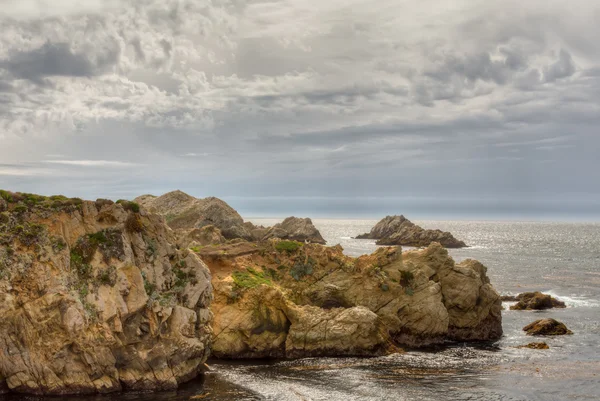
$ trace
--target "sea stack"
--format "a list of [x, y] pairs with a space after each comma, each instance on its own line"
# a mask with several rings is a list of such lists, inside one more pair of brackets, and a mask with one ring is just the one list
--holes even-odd
[[425, 247], [430, 245], [431, 243], [436, 242], [447, 248], [460, 248], [468, 246], [464, 242], [456, 239], [451, 233], [438, 230], [428, 230], [416, 225], [407, 219], [402, 215], [396, 216], [388, 216], [381, 220], [372, 228], [370, 232], [357, 236], [356, 239], [375, 239], [377, 245], [396, 245], [416, 247]]

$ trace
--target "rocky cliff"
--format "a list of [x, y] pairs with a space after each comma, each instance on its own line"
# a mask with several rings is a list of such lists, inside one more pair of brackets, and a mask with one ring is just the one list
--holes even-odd
[[219, 229], [224, 238], [229, 239], [241, 238], [250, 241], [262, 241], [272, 238], [277, 238], [311, 242], [325, 244], [325, 241], [310, 219], [304, 218], [290, 217], [272, 227], [256, 226], [249, 222], [244, 222], [242, 217], [224, 201], [213, 197], [201, 199], [193, 197], [180, 191], [173, 191], [158, 197], [151, 195], [143, 195], [133, 200], [149, 211], [164, 215], [170, 227], [176, 230], [196, 229], [211, 225]]
[[369, 233], [362, 234], [356, 237], [358, 239], [375, 239], [378, 245], [397, 245], [419, 247], [424, 247], [434, 242], [436, 242], [447, 248], [456, 248], [467, 247], [464, 242], [456, 239], [451, 233], [438, 230], [428, 230], [416, 225], [401, 215], [402, 216], [387, 216], [376, 224]]
[[200, 253], [212, 271], [215, 296], [213, 304], [214, 356], [225, 358], [302, 357], [310, 356], [380, 355], [395, 351], [398, 346], [422, 346], [447, 341], [495, 340], [501, 336], [501, 300], [486, 276], [486, 267], [471, 259], [456, 265], [443, 247], [435, 242], [425, 249], [401, 253], [398, 247], [382, 248], [371, 255], [355, 258], [344, 256], [341, 246], [327, 247], [290, 241], [273, 240], [262, 244], [241, 243], [203, 248]]
[[212, 333], [209, 323], [212, 317], [209, 308], [212, 297], [210, 272], [198, 256], [187, 250], [176, 249], [174, 235], [161, 216], [147, 213], [134, 203], [103, 200], [92, 202], [58, 196], [49, 197], [0, 191], [0, 351], [0, 389], [36, 394], [103, 393], [124, 389], [145, 390], [171, 389], [197, 375], [209, 354]]

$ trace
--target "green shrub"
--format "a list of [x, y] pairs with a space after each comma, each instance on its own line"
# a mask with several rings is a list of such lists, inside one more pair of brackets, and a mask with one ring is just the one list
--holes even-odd
[[116, 203], [122, 205], [124, 209], [135, 213], [139, 213], [140, 212], [140, 208], [139, 204], [134, 202], [122, 199], [118, 199]]
[[293, 241], [284, 240], [277, 242], [275, 245], [275, 249], [280, 252], [287, 251], [285, 252], [291, 253], [295, 252], [303, 246], [303, 244], [296, 241]]
[[140, 216], [137, 214], [130, 214], [126, 220], [125, 225], [125, 227], [128, 232], [135, 233], [139, 233], [143, 231], [143, 225]]
[[302, 262], [301, 260], [297, 260], [294, 265], [290, 270], [290, 274], [295, 280], [299, 281], [304, 277], [308, 275], [312, 275], [316, 263], [310, 256], [306, 262]]
[[252, 268], [247, 268], [246, 271], [234, 271], [232, 274], [233, 281], [235, 286], [239, 288], [253, 288], [260, 285], [264, 284], [269, 286], [273, 285], [272, 281], [268, 278], [267, 278], [263, 272], [259, 272]]
[[412, 272], [408, 271], [400, 271], [401, 276], [400, 283], [403, 287], [411, 287], [414, 281], [414, 276]]

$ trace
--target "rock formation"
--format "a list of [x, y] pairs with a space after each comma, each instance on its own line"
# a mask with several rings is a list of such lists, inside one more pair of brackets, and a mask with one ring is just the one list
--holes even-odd
[[543, 350], [551, 348], [544, 342], [533, 342], [525, 345], [518, 346], [515, 348], [525, 348], [539, 350]]
[[[326, 244], [324, 240], [309, 218], [303, 218], [290, 217], [272, 227], [256, 226], [249, 222], [244, 222], [241, 216], [225, 202], [215, 197], [199, 199], [179, 191], [173, 191], [158, 197], [151, 195], [143, 195], [133, 200], [149, 211], [163, 215], [171, 228], [178, 230], [200, 228], [211, 225], [219, 229], [226, 239], [234, 239], [239, 238], [251, 241], [263, 241], [272, 238], [277, 238]], [[182, 235], [187, 236], [186, 231]]]
[[124, 389], [143, 390], [169, 390], [197, 375], [209, 354], [212, 333], [209, 322], [212, 318], [209, 308], [212, 297], [210, 272], [196, 254], [187, 250], [179, 251], [174, 244], [175, 238], [161, 216], [149, 214], [134, 203], [103, 200], [92, 202], [58, 196], [49, 197], [0, 191], [4, 211], [0, 215], [0, 387], [15, 392], [42, 394], [103, 393]]
[[528, 325], [523, 328], [527, 335], [542, 336], [550, 336], [559, 335], [574, 334], [564, 324], [554, 319], [549, 318], [538, 320]]
[[467, 247], [464, 242], [456, 239], [451, 233], [438, 230], [426, 230], [421, 227], [416, 225], [401, 215], [402, 216], [387, 216], [376, 224], [369, 233], [362, 234], [356, 237], [358, 239], [375, 239], [378, 245], [397, 245], [417, 247], [425, 247], [434, 242], [436, 242], [447, 248], [456, 248]]
[[273, 240], [262, 244], [241, 243], [201, 248], [200, 253], [212, 272], [215, 297], [212, 307], [215, 317], [213, 323], [214, 336], [213, 355], [224, 358], [273, 358], [311, 356], [380, 355], [395, 351], [397, 346], [422, 346], [450, 340], [464, 341], [497, 339], [502, 335], [500, 298], [489, 282], [484, 265], [470, 259], [456, 265], [441, 245], [434, 243], [427, 248], [402, 253], [397, 247], [381, 248], [371, 255], [353, 258], [344, 255], [340, 246], [328, 247], [291, 241]]
[[564, 308], [566, 307], [565, 303], [546, 294], [539, 292], [529, 292], [523, 293], [515, 297], [515, 300], [519, 302], [509, 308], [512, 310], [541, 310], [555, 308]]

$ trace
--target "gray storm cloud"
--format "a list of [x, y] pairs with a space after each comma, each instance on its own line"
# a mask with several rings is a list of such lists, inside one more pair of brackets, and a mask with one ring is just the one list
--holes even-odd
[[[600, 191], [595, 175], [598, 167], [600, 104], [600, 47], [593, 38], [600, 36], [600, 4], [592, 0], [556, 1], [434, 1], [415, 2], [350, 0], [207, 1], [163, 0], [106, 2], [61, 0], [0, 3], [0, 187], [33, 192], [60, 192], [85, 197], [122, 197], [181, 188], [199, 196], [229, 196], [250, 213], [263, 213], [269, 205], [281, 205], [277, 197], [289, 197], [290, 213], [303, 205], [312, 211], [326, 213], [334, 203], [352, 215], [368, 206], [377, 217], [384, 206], [391, 212], [403, 212], [403, 199], [438, 199], [438, 203], [420, 202], [433, 211], [471, 199], [464, 208], [490, 213], [503, 209], [526, 212], [538, 209], [554, 213], [600, 210]], [[542, 205], [562, 199], [564, 208]], [[458, 205], [447, 213], [458, 213]]]

